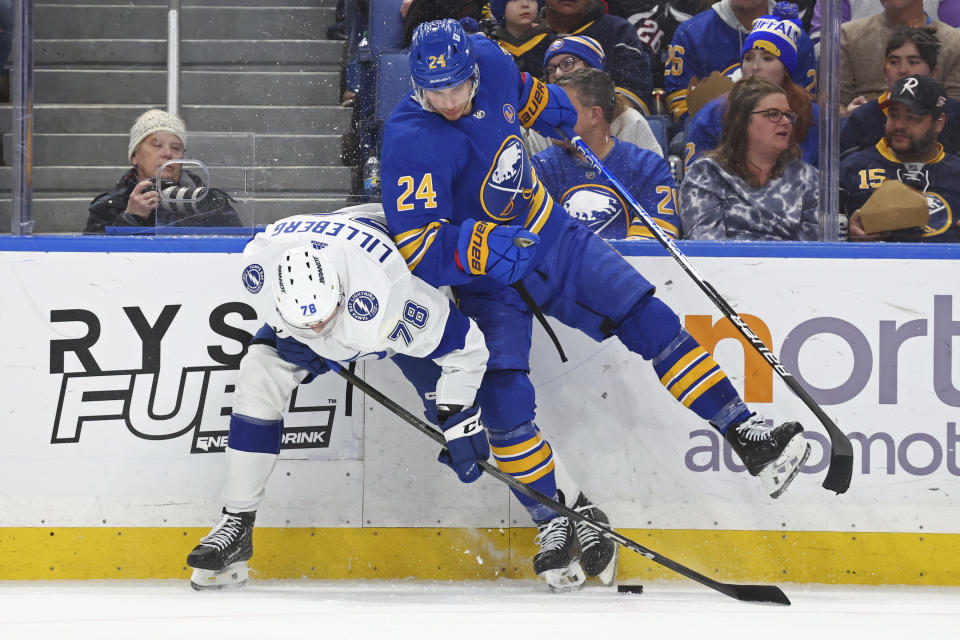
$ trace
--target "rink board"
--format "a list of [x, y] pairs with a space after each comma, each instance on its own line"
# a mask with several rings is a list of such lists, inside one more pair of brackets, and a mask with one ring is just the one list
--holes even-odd
[[[712, 351], [750, 404], [773, 420], [801, 419], [814, 447], [807, 469], [780, 500], [769, 500], [704, 423], [672, 400], [647, 364], [612, 340], [600, 344], [554, 323], [570, 362], [563, 364], [541, 328], [534, 327], [533, 376], [538, 395], [538, 422], [572, 474], [620, 528], [640, 542], [705, 573], [727, 579], [960, 585], [959, 429], [960, 369], [951, 347], [960, 330], [959, 254], [950, 247], [877, 247], [681, 244], [695, 265], [757, 331], [853, 441], [856, 459], [852, 489], [840, 497], [821, 488], [827, 462], [825, 433], [817, 421], [757, 356], [746, 353], [727, 322], [677, 265], [650, 242], [617, 245], [677, 311], [688, 330]], [[181, 558], [216, 518], [232, 385], [244, 343], [260, 324], [243, 300], [238, 239], [174, 240], [34, 239], [0, 242], [0, 326], [8, 338], [0, 371], [5, 390], [0, 445], [0, 578], [178, 577], [184, 571]], [[467, 487], [435, 462], [435, 445], [333, 375], [300, 388], [291, 405], [283, 451], [258, 517], [256, 566], [266, 576], [467, 578], [528, 575], [533, 535], [527, 516], [502, 485], [489, 478]], [[364, 379], [417, 414], [418, 400], [390, 361], [360, 363]], [[629, 550], [622, 555], [621, 579], [662, 574], [656, 566]]]

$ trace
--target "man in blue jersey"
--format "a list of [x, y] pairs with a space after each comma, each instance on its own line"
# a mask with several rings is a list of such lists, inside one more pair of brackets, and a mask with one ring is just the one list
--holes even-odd
[[[946, 152], [938, 139], [945, 126], [945, 107], [948, 100], [942, 84], [927, 75], [911, 75], [897, 81], [890, 90], [888, 100], [882, 105], [887, 113], [884, 137], [874, 146], [849, 155], [841, 162], [840, 181], [840, 209], [849, 216], [849, 239], [855, 241], [960, 242], [960, 231], [956, 211], [960, 211], [960, 157]], [[898, 180], [923, 192], [926, 196], [930, 216], [927, 225], [921, 228], [866, 234], [860, 218], [860, 208], [884, 180]]]
[[[680, 222], [675, 205], [676, 188], [668, 164], [658, 155], [612, 136], [610, 122], [614, 114], [615, 90], [611, 77], [599, 69], [584, 68], [563, 76], [557, 82], [565, 91], [579, 114], [575, 132], [615, 175], [623, 177], [623, 183], [630, 193], [671, 237], [678, 238], [680, 234]], [[653, 234], [604, 177], [571, 146], [567, 143], [549, 148], [532, 157], [533, 168], [556, 202], [572, 217], [605, 239], [653, 238]]]
[[[704, 80], [714, 71], [730, 76], [739, 69], [742, 49], [747, 36], [756, 26], [753, 22], [767, 14], [773, 14], [776, 5], [780, 15], [798, 15], [795, 5], [790, 11], [778, 6], [790, 3], [776, 3], [772, 0], [721, 0], [708, 9], [679, 25], [670, 44], [664, 80], [668, 108], [678, 123], [688, 118], [687, 95], [690, 82], [694, 77]], [[813, 94], [816, 87], [816, 61], [809, 36], [802, 32], [797, 39], [797, 66], [791, 77], [797, 84]]]
[[[385, 124], [382, 158], [383, 203], [390, 230], [411, 271], [430, 284], [453, 286], [461, 311], [476, 321], [485, 335], [490, 357], [477, 397], [497, 467], [544, 494], [558, 497], [552, 450], [535, 423], [535, 394], [528, 373], [534, 307], [600, 341], [613, 336], [652, 363], [663, 383], [676, 399], [721, 431], [753, 475], [759, 475], [768, 494], [777, 498], [797, 473], [810, 451], [798, 423], [790, 422], [775, 428], [748, 409], [714, 359], [682, 328], [678, 316], [654, 295], [654, 287], [601, 239], [567, 215], [538, 180], [521, 141], [521, 125], [558, 138], [557, 127], [572, 137], [578, 114], [561, 88], [519, 72], [511, 56], [483, 36], [468, 36], [454, 20], [420, 24], [410, 46], [410, 67], [415, 91], [396, 108]], [[577, 557], [598, 545], [578, 533], [571, 522], [548, 507], [515, 493], [539, 527], [539, 549], [532, 566], [555, 590], [582, 584]]]

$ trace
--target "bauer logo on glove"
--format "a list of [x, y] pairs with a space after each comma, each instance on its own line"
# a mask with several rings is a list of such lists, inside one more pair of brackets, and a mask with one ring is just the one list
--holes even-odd
[[[520, 226], [498, 225], [493, 223], [468, 219], [461, 225], [456, 256], [457, 264], [461, 271], [479, 276], [485, 275], [505, 284], [510, 284], [522, 278], [531, 265], [536, 253], [536, 247], [540, 237]], [[466, 258], [466, 263], [461, 259]]]

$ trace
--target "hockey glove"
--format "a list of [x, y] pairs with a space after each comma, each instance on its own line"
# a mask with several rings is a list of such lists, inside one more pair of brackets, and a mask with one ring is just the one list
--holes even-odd
[[463, 222], [460, 228], [456, 259], [458, 267], [464, 272], [474, 275], [486, 275], [505, 284], [511, 284], [522, 277], [529, 267], [536, 253], [536, 245], [539, 240], [537, 235], [519, 226], [508, 226], [469, 219]]
[[301, 367], [309, 371], [311, 375], [308, 379], [304, 379], [302, 383], [310, 382], [315, 377], [326, 373], [330, 368], [323, 357], [317, 354], [306, 345], [290, 337], [284, 338], [277, 337], [276, 342], [277, 353], [283, 360]]
[[447, 448], [441, 451], [438, 457], [438, 461], [452, 468], [463, 483], [474, 482], [483, 473], [477, 461], [489, 459], [490, 450], [486, 432], [479, 419], [479, 408], [475, 405], [465, 409], [460, 405], [437, 405], [439, 421], [447, 442]]
[[575, 136], [574, 129], [578, 120], [578, 114], [563, 88], [553, 84], [547, 84], [524, 72], [521, 76], [522, 84], [518, 117], [520, 124], [527, 128], [532, 128], [543, 136], [562, 140], [565, 137], [570, 140]]

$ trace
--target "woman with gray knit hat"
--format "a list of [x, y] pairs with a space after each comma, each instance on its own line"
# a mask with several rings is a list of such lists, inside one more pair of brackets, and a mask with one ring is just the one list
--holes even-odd
[[[241, 225], [239, 217], [231, 205], [234, 200], [220, 189], [207, 189], [203, 198], [194, 205], [172, 209], [161, 206], [160, 195], [154, 187], [158, 172], [166, 161], [184, 159], [187, 136], [185, 124], [179, 116], [157, 109], [152, 109], [143, 113], [131, 127], [127, 158], [133, 166], [121, 178], [112, 190], [98, 196], [91, 202], [85, 233], [103, 233], [108, 226], [132, 227], [174, 226], [212, 226], [235, 227]], [[164, 168], [160, 176], [161, 183], [195, 188], [204, 186], [199, 177], [182, 169], [178, 163]]]

